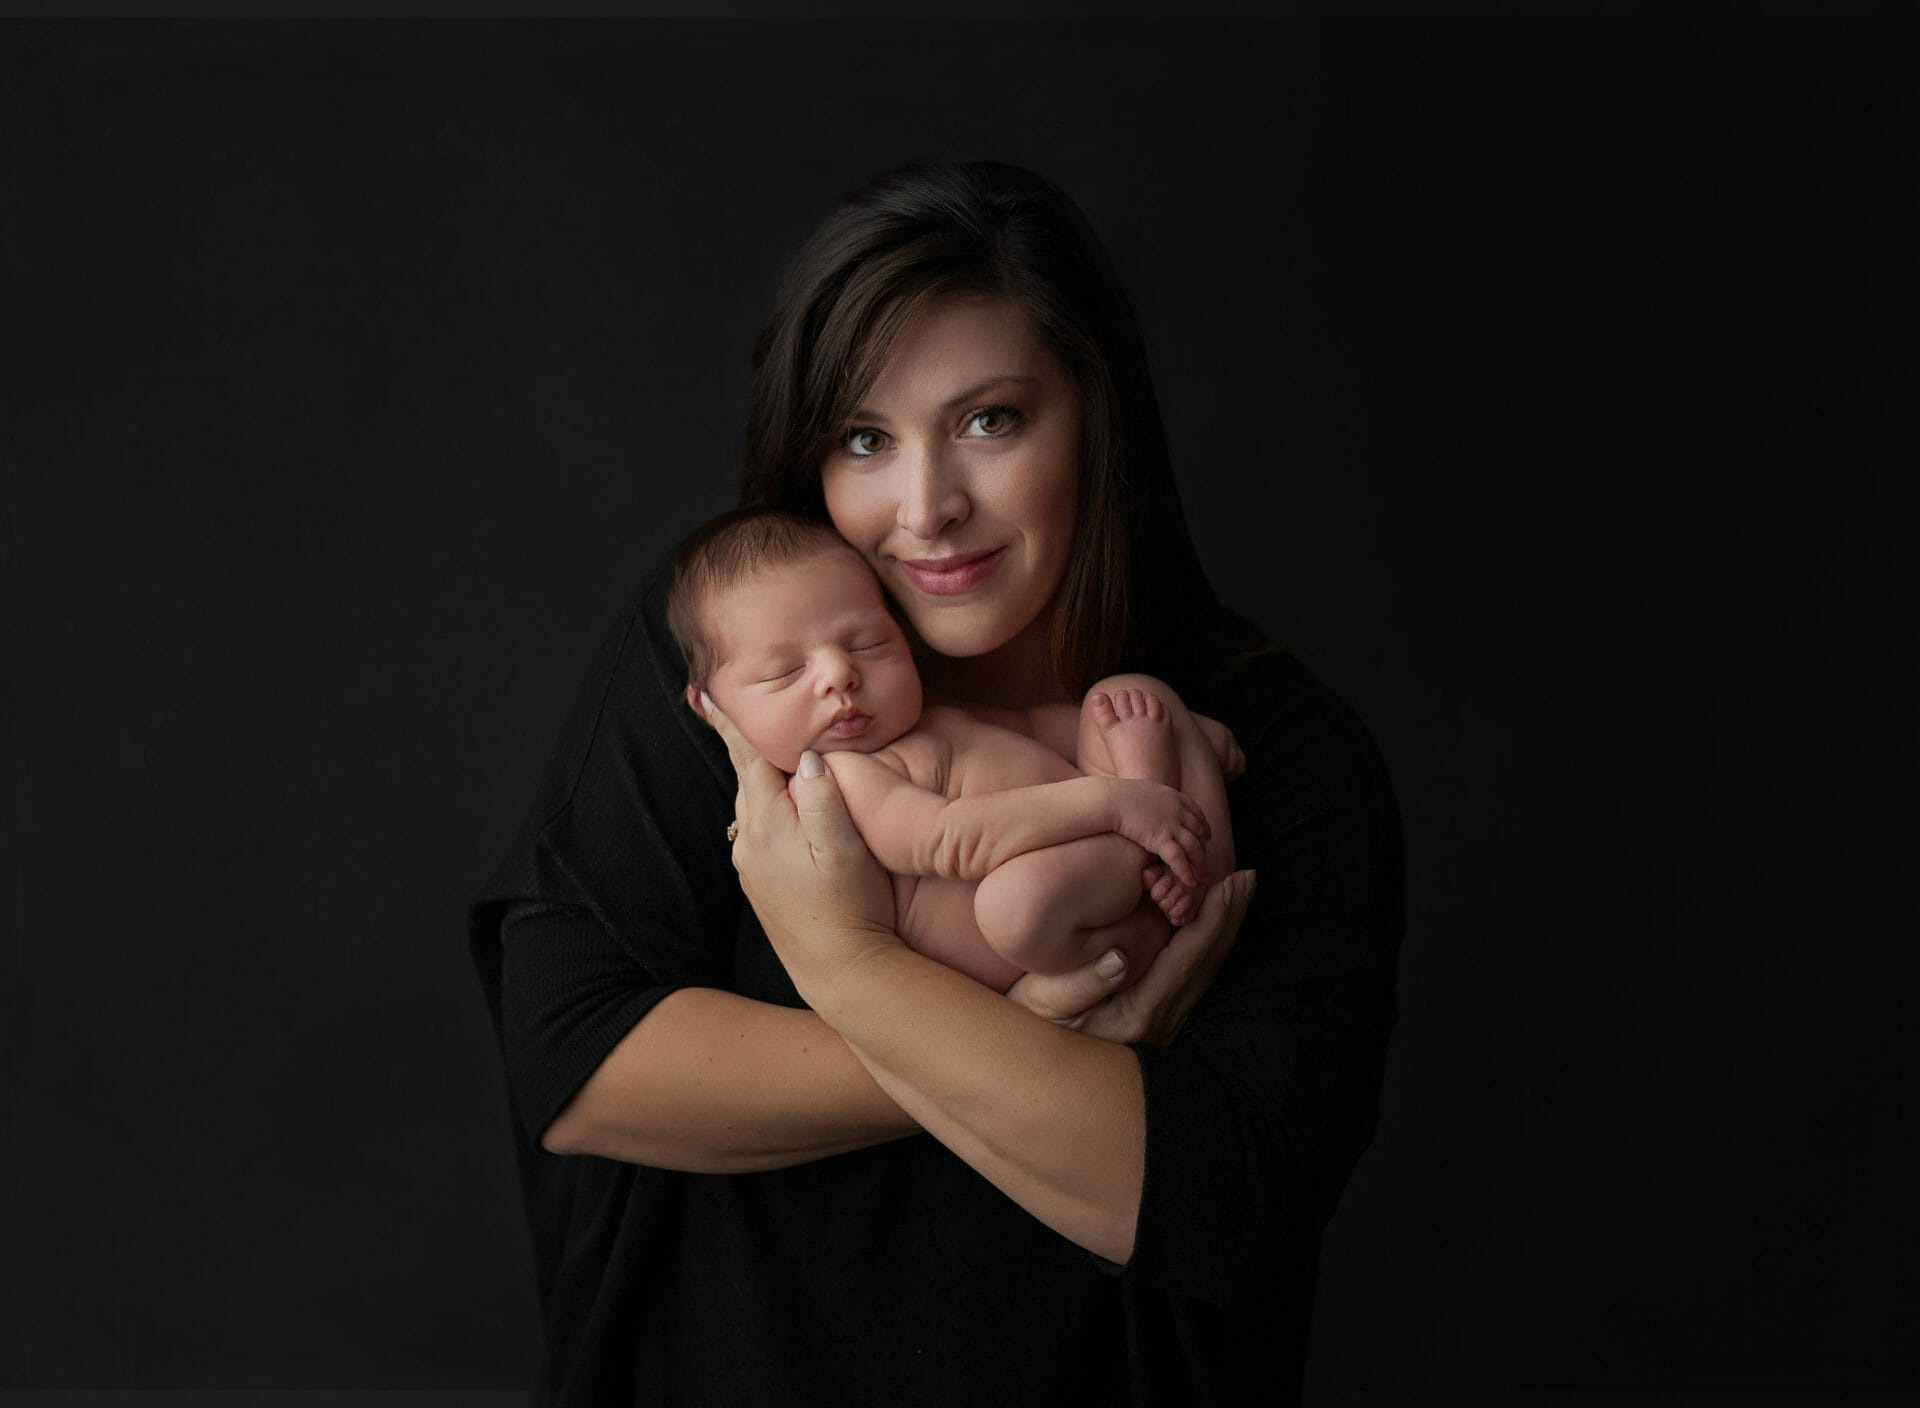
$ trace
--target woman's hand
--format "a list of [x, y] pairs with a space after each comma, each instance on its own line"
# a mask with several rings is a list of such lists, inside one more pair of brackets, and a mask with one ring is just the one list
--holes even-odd
[[1115, 991], [1128, 978], [1117, 949], [1089, 967], [1050, 977], [1031, 973], [1017, 980], [1005, 995], [1028, 1010], [1078, 1032], [1122, 1044], [1141, 1041], [1164, 1047], [1173, 1040], [1230, 951], [1257, 885], [1256, 872], [1239, 870], [1208, 890], [1197, 918], [1174, 932], [1172, 939], [1137, 980]]
[[1231, 783], [1245, 772], [1246, 764], [1245, 755], [1233, 734], [1223, 723], [1195, 712], [1191, 717], [1219, 760], [1224, 781]]
[[817, 753], [802, 754], [801, 771], [790, 780], [758, 752], [705, 695], [705, 714], [725, 741], [739, 784], [735, 799], [737, 834], [731, 855], [743, 889], [776, 952], [803, 996], [876, 948], [898, 947], [891, 880], [855, 829], [832, 776]]

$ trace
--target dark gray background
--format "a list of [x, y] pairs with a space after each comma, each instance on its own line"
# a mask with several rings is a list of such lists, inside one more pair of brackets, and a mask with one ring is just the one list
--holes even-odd
[[11, 26], [0, 33], [9, 362], [4, 439], [6, 1262], [0, 1385], [24, 1388], [511, 1387], [529, 1381], [537, 1331], [499, 1068], [463, 947], [463, 906], [508, 841], [593, 644], [641, 573], [688, 525], [730, 502], [751, 342], [785, 255], [840, 190], [881, 165], [928, 152], [1014, 159], [1061, 180], [1105, 234], [1141, 310], [1196, 538], [1223, 594], [1278, 633], [1361, 710], [1391, 764], [1407, 818], [1409, 930], [1382, 1125], [1330, 1233], [1310, 1382], [1323, 1388], [1914, 1385], [1912, 976], [1907, 899], [1914, 732], [1901, 540], [1911, 525], [1913, 334], [1902, 211], [1915, 167], [1911, 31], [1806, 25], [1274, 26], [1241, 22], [655, 22], [631, 25]]

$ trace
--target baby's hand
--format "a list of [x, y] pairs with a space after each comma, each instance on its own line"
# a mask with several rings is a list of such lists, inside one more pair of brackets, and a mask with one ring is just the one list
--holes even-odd
[[1175, 789], [1155, 782], [1134, 779], [1110, 778], [1113, 800], [1112, 830], [1160, 858], [1189, 887], [1205, 884], [1205, 845], [1211, 834], [1206, 815], [1196, 803]]

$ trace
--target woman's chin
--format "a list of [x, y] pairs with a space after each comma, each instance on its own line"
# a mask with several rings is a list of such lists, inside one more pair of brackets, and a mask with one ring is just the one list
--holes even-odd
[[947, 613], [944, 618], [938, 614], [931, 620], [914, 622], [918, 636], [925, 646], [936, 654], [952, 659], [968, 659], [991, 654], [1017, 636], [1019, 631], [1000, 627], [993, 621], [975, 622], [953, 619], [959, 613]]
[[1048, 630], [1044, 616], [1021, 621], [1009, 620], [1003, 612], [934, 613], [913, 622], [920, 641], [932, 653], [951, 661], [966, 661], [998, 656], [1012, 669], [1045, 668]]

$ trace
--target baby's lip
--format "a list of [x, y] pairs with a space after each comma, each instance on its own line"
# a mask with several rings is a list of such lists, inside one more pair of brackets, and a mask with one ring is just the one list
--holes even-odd
[[836, 714], [825, 729], [826, 733], [838, 739], [848, 740], [864, 736], [872, 724], [871, 716], [857, 709], [843, 709]]

